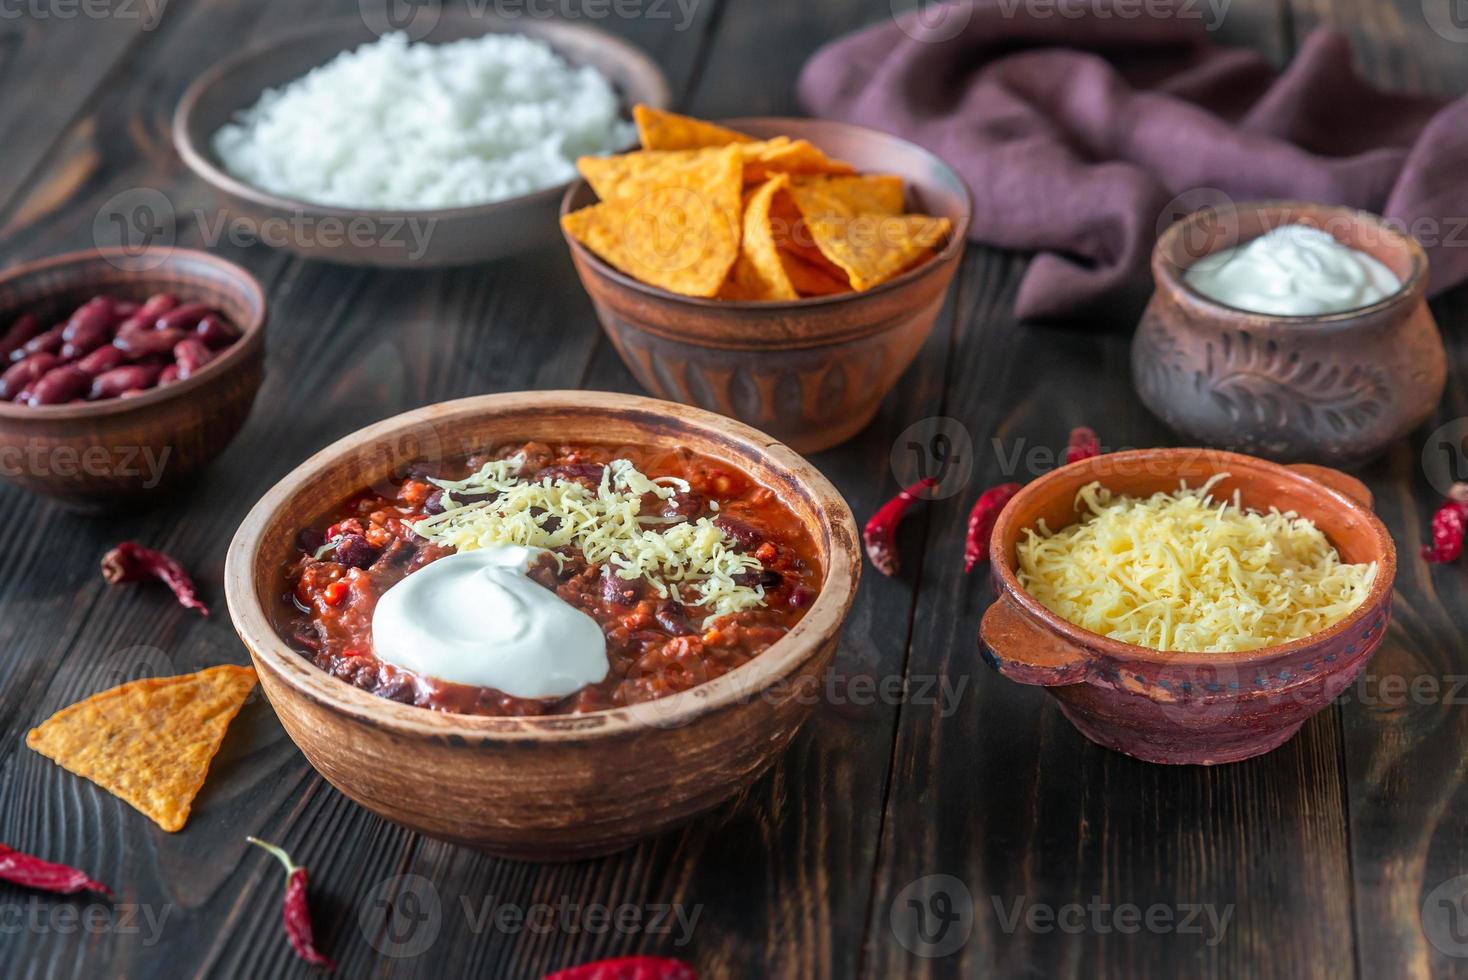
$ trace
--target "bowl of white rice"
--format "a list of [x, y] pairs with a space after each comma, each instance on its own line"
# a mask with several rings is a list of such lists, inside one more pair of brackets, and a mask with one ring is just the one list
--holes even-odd
[[227, 210], [231, 237], [261, 241], [309, 257], [350, 264], [420, 268], [483, 262], [554, 242], [559, 236], [556, 213], [562, 191], [576, 178], [575, 159], [581, 155], [621, 152], [636, 144], [629, 106], [641, 102], [666, 108], [671, 98], [665, 76], [645, 54], [601, 30], [570, 22], [445, 13], [427, 35], [415, 42], [401, 34], [375, 35], [361, 18], [327, 21], [266, 41], [217, 65], [187, 88], [174, 116], [173, 138], [186, 165], [216, 190]]

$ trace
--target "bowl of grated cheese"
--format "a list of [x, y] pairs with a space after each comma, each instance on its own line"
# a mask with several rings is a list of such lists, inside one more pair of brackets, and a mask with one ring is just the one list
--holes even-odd
[[1045, 687], [1071, 722], [1091, 741], [1146, 761], [1176, 764], [1214, 764], [1251, 758], [1280, 746], [1355, 679], [1382, 640], [1389, 617], [1396, 560], [1391, 536], [1372, 512], [1370, 491], [1355, 478], [1310, 464], [1283, 465], [1213, 449], [1155, 449], [1103, 455], [1060, 468], [1028, 485], [1004, 508], [990, 542], [991, 567], [998, 598], [982, 619], [981, 648], [989, 665], [1011, 680]]

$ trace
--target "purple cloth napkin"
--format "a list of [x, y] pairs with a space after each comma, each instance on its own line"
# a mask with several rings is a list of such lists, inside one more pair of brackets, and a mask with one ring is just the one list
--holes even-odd
[[1324, 29], [1311, 34], [1288, 69], [1278, 74], [1257, 54], [1213, 45], [1203, 26], [1206, 4], [1183, 4], [1194, 15], [1140, 17], [1138, 11], [1157, 10], [1157, 1], [1116, 0], [1117, 16], [1099, 16], [1110, 0], [1086, 0], [1083, 17], [1063, 15], [1067, 0], [1041, 7], [1018, 0], [981, 0], [914, 13], [838, 40], [817, 51], [801, 73], [799, 96], [810, 114], [859, 123], [903, 136], [937, 153], [960, 173], [974, 195], [973, 241], [1036, 253], [1023, 278], [1015, 307], [1019, 316], [1045, 318], [1103, 311], [1107, 304], [1150, 292], [1149, 254], [1159, 230], [1193, 206], [1227, 200], [1289, 198], [1350, 205], [1384, 215], [1421, 239], [1431, 258], [1434, 293], [1468, 279], [1468, 97], [1452, 101], [1384, 93], [1367, 85], [1352, 71], [1348, 41]]

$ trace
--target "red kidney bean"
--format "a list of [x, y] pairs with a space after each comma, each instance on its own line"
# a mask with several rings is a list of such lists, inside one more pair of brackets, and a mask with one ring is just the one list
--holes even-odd
[[217, 313], [210, 313], [201, 319], [196, 328], [196, 335], [209, 347], [216, 350], [228, 346], [240, 337], [239, 330]]
[[656, 620], [667, 632], [674, 636], [692, 635], [696, 633], [686, 616], [683, 606], [674, 600], [664, 600], [658, 606], [655, 613]]
[[721, 515], [714, 518], [712, 523], [733, 539], [741, 550], [751, 550], [764, 540], [764, 534], [753, 527], [739, 520]]
[[54, 354], [58, 353], [63, 343], [62, 333], [65, 325], [58, 325], [32, 338], [9, 355], [12, 362], [19, 362], [35, 354], [41, 353]]
[[0, 399], [12, 400], [29, 385], [57, 366], [62, 363], [60, 358], [50, 353], [40, 353], [27, 358], [11, 366], [0, 377]]
[[155, 325], [158, 330], [186, 329], [191, 330], [196, 327], [201, 319], [214, 311], [207, 304], [199, 303], [188, 303], [174, 308], [158, 318]]
[[609, 562], [603, 566], [601, 575], [602, 595], [605, 602], [619, 606], [631, 606], [637, 602], [642, 593], [641, 578], [626, 580], [617, 575], [613, 566]]
[[121, 396], [128, 391], [149, 389], [156, 383], [163, 368], [158, 365], [134, 364], [114, 368], [96, 376], [91, 382], [89, 399], [95, 400]]
[[115, 320], [113, 305], [109, 300], [95, 301], [86, 304], [74, 313], [62, 330], [63, 344], [60, 351], [62, 357], [69, 360], [80, 357], [111, 339]]
[[92, 380], [89, 376], [74, 365], [64, 365], [54, 368], [34, 383], [26, 402], [29, 406], [53, 405], [71, 401], [86, 392]]
[[137, 330], [119, 331], [113, 343], [133, 360], [169, 352], [185, 337], [184, 331], [177, 329], [160, 330], [162, 329], [148, 330]]
[[364, 537], [354, 534], [349, 534], [338, 540], [335, 547], [335, 558], [338, 563], [351, 567], [365, 568], [371, 565], [378, 556], [378, 552]]
[[76, 366], [85, 372], [94, 377], [122, 365], [126, 359], [124, 352], [115, 346], [109, 343], [94, 350], [77, 361]]
[[140, 304], [132, 301], [118, 301], [114, 303], [114, 313], [117, 318], [126, 318], [135, 315], [140, 310]]
[[170, 293], [158, 293], [149, 297], [138, 310], [136, 315], [140, 318], [151, 323], [177, 306], [179, 302], [176, 296]]
[[213, 359], [214, 354], [201, 339], [191, 337], [180, 341], [173, 347], [173, 354], [178, 366], [178, 376], [180, 380], [188, 378]]
[[179, 366], [175, 363], [164, 366], [157, 380], [157, 386], [162, 387], [179, 381]]
[[0, 339], [0, 356], [8, 357], [10, 353], [40, 333], [42, 329], [41, 321], [32, 314], [26, 313], [18, 317], [11, 326]]

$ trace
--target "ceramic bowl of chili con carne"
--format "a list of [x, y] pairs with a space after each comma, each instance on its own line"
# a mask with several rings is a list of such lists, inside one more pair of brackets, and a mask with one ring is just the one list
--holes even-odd
[[[1352, 683], [1381, 644], [1390, 615], [1397, 556], [1389, 532], [1372, 511], [1372, 494], [1357, 478], [1313, 464], [1283, 465], [1244, 455], [1209, 449], [1149, 449], [1097, 456], [1058, 468], [1022, 488], [1002, 511], [988, 543], [991, 571], [998, 597], [983, 616], [979, 648], [990, 666], [1012, 681], [1045, 687], [1067, 719], [1092, 742], [1152, 763], [1209, 765], [1249, 759], [1281, 746]], [[1137, 497], [1202, 485], [1218, 474], [1228, 474], [1212, 489], [1217, 500], [1239, 494], [1242, 507], [1296, 512], [1316, 524], [1346, 563], [1376, 562], [1377, 572], [1367, 596], [1355, 610], [1328, 628], [1300, 639], [1241, 652], [1166, 652], [1126, 643], [1087, 630], [1058, 617], [1024, 589], [1017, 576], [1017, 547], [1027, 531], [1043, 522], [1051, 529], [1065, 528], [1080, 519], [1075, 503], [1078, 490], [1095, 481], [1112, 492]]]
[[[328, 781], [365, 807], [413, 830], [505, 856], [551, 861], [613, 852], [710, 809], [754, 780], [789, 743], [818, 700], [809, 696], [831, 660], [857, 586], [860, 564], [854, 519], [838, 492], [804, 459], [760, 432], [711, 413], [662, 401], [611, 393], [552, 391], [489, 395], [435, 405], [387, 420], [347, 437], [307, 460], [267, 494], [246, 517], [230, 547], [225, 575], [230, 613], [286, 731]], [[634, 581], [629, 595], [608, 591], [606, 571], [573, 548], [557, 548], [561, 560], [532, 567], [528, 577], [597, 621], [607, 641], [608, 677], [564, 696], [534, 700], [414, 673], [377, 660], [368, 623], [383, 593], [444, 558], [445, 551], [419, 521], [442, 510], [440, 484], [507, 458], [535, 484], [580, 480], [595, 489], [613, 459], [629, 460], [648, 475], [682, 487], [652, 520], [653, 527], [713, 519], [731, 548], [757, 556], [764, 602], [747, 612], [705, 621]]]
[[[89, 374], [68, 379], [74, 386], [63, 403], [43, 403], [21, 391], [0, 399], [0, 478], [75, 509], [95, 512], [134, 505], [192, 475], [221, 453], [243, 426], [263, 379], [266, 300], [258, 281], [244, 269], [219, 257], [188, 249], [104, 249], [69, 253], [13, 267], [0, 274], [0, 326], [6, 346], [24, 319], [42, 332], [26, 344], [43, 344], [77, 325], [82, 308], [98, 302], [116, 304], [109, 329], [127, 331], [125, 311], [145, 308], [153, 297], [167, 297], [179, 313], [208, 310], [228, 335], [206, 353], [208, 359], [177, 381], [179, 365], [173, 350], [82, 350], [80, 336], [46, 357], [55, 363], [49, 371]], [[194, 327], [158, 329], [152, 320], [138, 331], [144, 340], [170, 343], [187, 336], [189, 344], [199, 346]], [[127, 391], [102, 391], [108, 381], [129, 371], [145, 376]], [[7, 369], [37, 359], [23, 345], [5, 352]], [[100, 347], [127, 346], [120, 335]], [[98, 354], [116, 354], [114, 361], [98, 362]]]
[[[890, 134], [831, 120], [761, 117], [720, 121], [725, 125], [758, 138], [806, 139], [829, 155], [850, 162], [859, 173], [897, 175], [905, 182], [907, 211], [948, 218], [952, 230], [931, 259], [869, 290], [787, 301], [746, 302], [683, 296], [641, 282], [606, 263], [569, 235], [565, 236], [577, 270], [602, 325], [630, 372], [651, 394], [719, 412], [764, 430], [804, 454], [841, 444], [866, 427], [930, 334], [962, 257], [972, 213], [972, 198], [958, 173], [931, 152]], [[560, 207], [562, 216], [596, 202], [596, 195], [584, 180], [568, 189]]]

